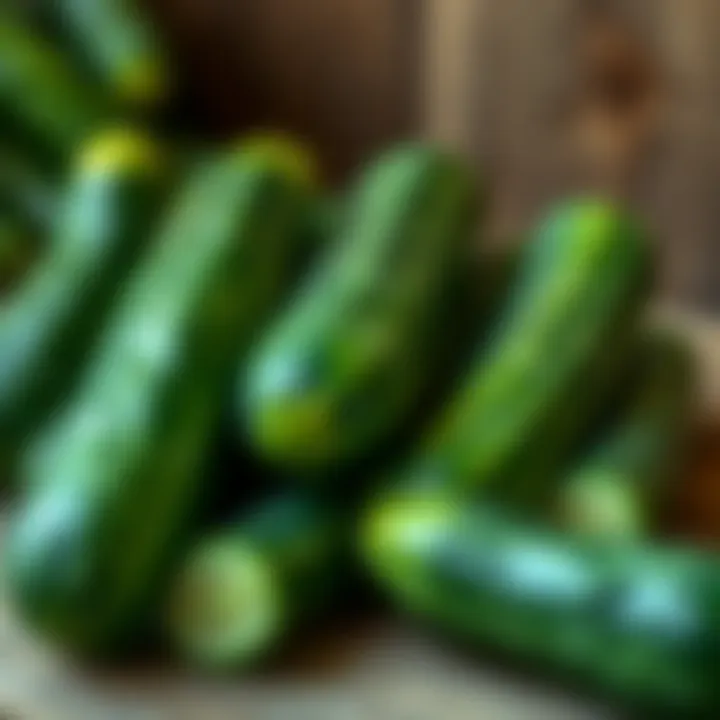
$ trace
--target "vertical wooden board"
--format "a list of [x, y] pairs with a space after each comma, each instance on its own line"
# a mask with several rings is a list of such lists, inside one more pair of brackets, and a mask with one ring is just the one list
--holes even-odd
[[[467, 156], [474, 156], [478, 161], [478, 96], [483, 94], [483, 82], [487, 81], [491, 74], [477, 71], [489, 60], [489, 35], [485, 31], [491, 24], [489, 17], [493, 0], [430, 0], [426, 3], [423, 28], [422, 77], [422, 119], [424, 132], [430, 137]], [[483, 133], [489, 133], [488, 118], [484, 118]]]
[[557, 120], [558, 90], [564, 83], [571, 40], [567, 33], [572, 5], [571, 0], [549, 0], [542, 5], [542, 10], [531, 10], [527, 3], [514, 0], [499, 6], [498, 18], [500, 38], [495, 69], [489, 68], [496, 78], [493, 102], [497, 104], [499, 157], [498, 178], [498, 226], [505, 232], [515, 233], [532, 221], [552, 198], [563, 191], [565, 168], [562, 134]]
[[720, 207], [717, 196], [720, 185], [720, 94], [720, 67], [718, 49], [720, 45], [720, 5], [714, 0], [657, 0], [654, 4], [662, 60], [667, 73], [668, 97], [665, 138], [646, 189], [646, 206], [663, 241], [663, 286], [667, 295], [716, 310], [720, 304], [720, 273], [716, 268], [719, 261]]
[[259, 2], [228, 2], [224, 0], [153, 0], [158, 12], [175, 37], [184, 64], [190, 68], [194, 96], [213, 131], [223, 134], [258, 125], [276, 125], [305, 136], [320, 148], [332, 176], [341, 177], [382, 146], [415, 130], [417, 115], [418, 42], [422, 3], [417, 0], [263, 0]]
[[491, 234], [502, 238], [513, 236], [526, 226], [562, 182], [562, 154], [559, 148], [560, 137], [554, 123], [553, 104], [565, 70], [566, 42], [563, 31], [573, 4], [572, 0], [547, 0], [540, 6], [531, 5], [523, 0], [506, 0], [502, 3], [485, 0], [433, 0], [429, 3], [426, 43], [425, 127], [428, 134], [465, 151], [490, 176], [493, 194]]
[[[463, 150], [487, 171], [495, 186], [492, 227], [496, 237], [515, 237], [555, 196], [588, 189], [619, 193], [636, 207], [653, 231], [659, 248], [660, 290], [670, 298], [716, 306], [720, 303], [720, 272], [713, 269], [720, 259], [720, 204], [714, 198], [720, 179], [720, 64], [716, 48], [720, 46], [720, 4], [713, 0], [553, 0], [533, 4], [522, 0], [430, 0], [426, 42], [425, 125], [429, 134]], [[582, 44], [596, 42], [603, 31], [611, 47], [599, 52]]]

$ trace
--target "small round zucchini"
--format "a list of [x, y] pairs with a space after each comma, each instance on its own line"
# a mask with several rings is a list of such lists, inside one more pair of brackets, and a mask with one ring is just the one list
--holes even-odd
[[191, 550], [172, 588], [166, 619], [166, 627], [174, 645], [188, 662], [210, 669], [247, 668], [266, 660], [270, 653], [280, 647], [301, 621], [317, 614], [338, 588], [338, 578], [344, 577], [343, 560], [347, 560], [347, 526], [337, 512], [312, 499], [289, 495], [270, 498], [251, 509], [228, 528], [209, 535]]

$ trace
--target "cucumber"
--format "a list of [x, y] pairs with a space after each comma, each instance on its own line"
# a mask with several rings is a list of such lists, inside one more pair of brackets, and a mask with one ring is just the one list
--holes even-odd
[[264, 661], [282, 647], [300, 624], [319, 614], [340, 588], [350, 554], [347, 541], [348, 525], [345, 518], [334, 509], [308, 497], [290, 493], [259, 501], [229, 526], [206, 536], [191, 549], [171, 587], [163, 624], [180, 656], [190, 664], [209, 669], [250, 668]]
[[468, 171], [454, 159], [429, 146], [411, 145], [389, 152], [369, 169], [343, 211], [343, 225], [331, 249], [301, 289], [292, 306], [275, 323], [237, 379], [236, 412], [240, 435], [258, 454], [277, 466], [302, 476], [328, 477], [329, 472], [366, 456], [411, 415], [415, 401], [429, 383], [441, 352], [443, 325], [450, 321], [448, 297], [465, 265], [475, 212], [475, 192]]
[[237, 150], [196, 165], [161, 223], [159, 234], [132, 274], [108, 322], [88, 372], [66, 408], [31, 447], [24, 468], [29, 491], [10, 528], [6, 565], [9, 569], [9, 590], [19, 611], [36, 630], [62, 646], [84, 654], [112, 654], [137, 637], [167, 571], [191, 530], [207, 494], [212, 494], [203, 470], [219, 430], [224, 395], [239, 355], [252, 343], [265, 318], [282, 296], [307, 193], [297, 178], [250, 159]]
[[46, 170], [60, 174], [82, 142], [106, 120], [108, 111], [104, 101], [53, 45], [33, 33], [8, 11], [0, 11], [0, 59], [2, 70], [0, 74], [0, 127], [7, 143], [24, 150], [34, 163]]
[[361, 525], [363, 557], [377, 581], [399, 607], [468, 646], [493, 648], [611, 697], [628, 706], [654, 708], [640, 717], [658, 717], [663, 709], [673, 718], [718, 717], [720, 650], [720, 565], [716, 557], [683, 548], [659, 547], [593, 536], [575, 537], [529, 525], [489, 507], [462, 503], [445, 496], [418, 493], [377, 499]]
[[100, 84], [119, 106], [142, 110], [155, 110], [169, 99], [175, 82], [167, 50], [156, 28], [139, 0], [40, 0], [37, 14], [42, 15], [45, 27], [52, 28], [52, 35], [87, 73], [92, 81]]
[[549, 214], [525, 248], [509, 298], [488, 342], [483, 343], [465, 381], [458, 389], [414, 457], [401, 472], [397, 483], [452, 488], [458, 492], [500, 494], [505, 502], [540, 505], [572, 448], [623, 370], [633, 344], [639, 312], [648, 290], [648, 253], [644, 235], [624, 212], [601, 200], [585, 199], [564, 203]]
[[598, 443], [570, 474], [559, 493], [558, 506], [560, 520], [565, 527], [580, 532], [607, 533], [617, 537], [641, 537], [650, 535], [657, 521], [659, 509], [680, 469], [692, 414], [694, 391], [694, 367], [689, 349], [676, 337], [666, 332], [653, 334], [645, 343], [634, 390]]
[[109, 129], [92, 138], [81, 153], [69, 183], [48, 249], [3, 308], [0, 318], [0, 430], [0, 455], [7, 470], [22, 444], [63, 400], [74, 385], [121, 281], [125, 278], [148, 234], [166, 188], [168, 175], [163, 151], [153, 139], [138, 131]]

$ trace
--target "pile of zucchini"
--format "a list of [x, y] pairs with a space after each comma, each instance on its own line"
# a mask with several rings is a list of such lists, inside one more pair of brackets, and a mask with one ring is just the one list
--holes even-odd
[[115, 657], [153, 638], [201, 669], [251, 669], [285, 647], [301, 626], [319, 622], [365, 582], [394, 605], [459, 642], [544, 666], [633, 706], [689, 717], [720, 712], [720, 561], [693, 548], [672, 548], [655, 539], [666, 500], [681, 478], [695, 395], [693, 357], [679, 338], [646, 324], [653, 268], [648, 236], [626, 208], [596, 196], [560, 201], [508, 253], [475, 252], [483, 218], [482, 186], [463, 160], [428, 143], [406, 143], [374, 157], [346, 191], [331, 195], [309, 148], [281, 134], [248, 135], [221, 147], [194, 138], [191, 153], [166, 124], [173, 91], [172, 64], [149, 17], [130, 0], [37, 0], [0, 9], [0, 468], [3, 492], [12, 496], [10, 528], [3, 542], [2, 570], [15, 613], [47, 641], [83, 656]]

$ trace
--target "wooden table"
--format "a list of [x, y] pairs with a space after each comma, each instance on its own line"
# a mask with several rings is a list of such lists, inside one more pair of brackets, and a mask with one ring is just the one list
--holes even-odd
[[[458, 720], [589, 720], [613, 717], [607, 710], [554, 688], [481, 660], [471, 662], [438, 645], [400, 621], [379, 617], [341, 621], [301, 648], [269, 676], [212, 682], [189, 676], [162, 663], [116, 672], [84, 671], [50, 653], [23, 633], [0, 601], [0, 720], [166, 720], [387, 720], [429, 720], [445, 716]], [[715, 411], [720, 405], [720, 333], [707, 321], [664, 310], [661, 314], [691, 338], [701, 363], [704, 407], [696, 441], [676, 507], [674, 531], [711, 545], [720, 535], [720, 434]]]

